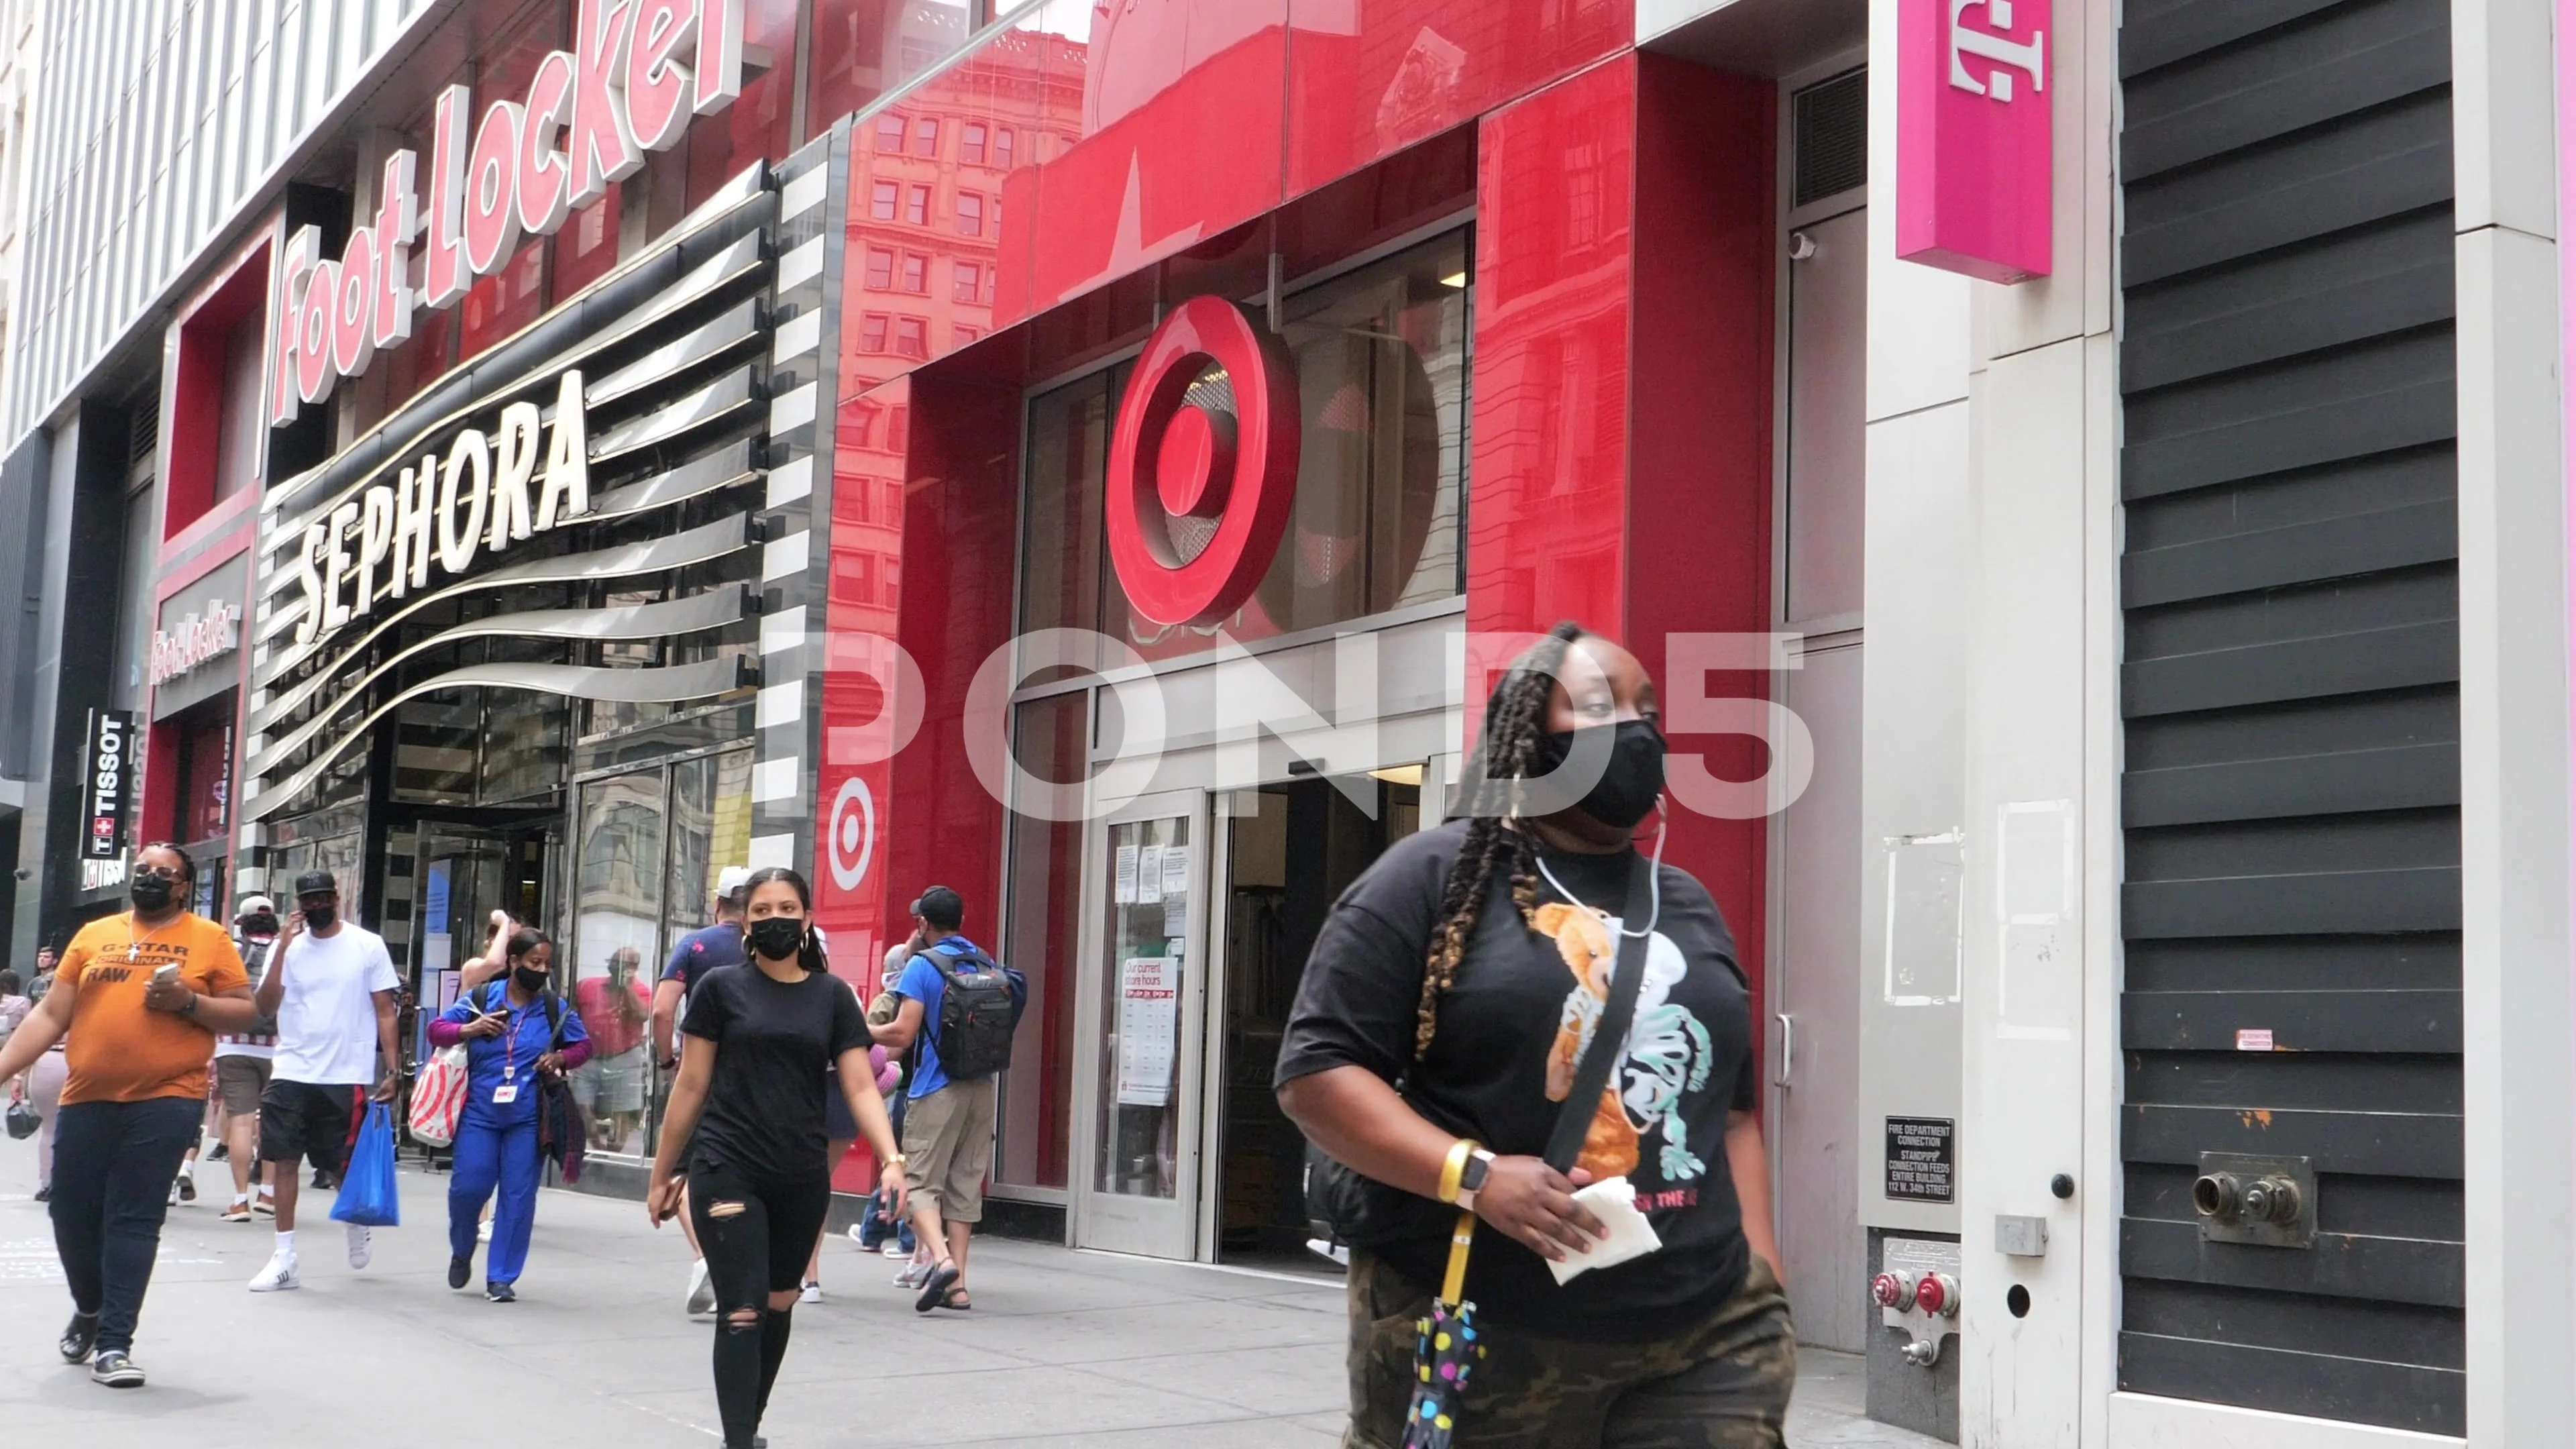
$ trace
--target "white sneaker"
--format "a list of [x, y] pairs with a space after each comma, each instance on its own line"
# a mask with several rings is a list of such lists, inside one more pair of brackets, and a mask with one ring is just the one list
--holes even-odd
[[892, 1260], [907, 1261], [913, 1256], [913, 1250], [904, 1248], [897, 1237], [888, 1237], [881, 1250], [884, 1257]]
[[715, 1312], [715, 1293], [712, 1286], [707, 1265], [703, 1259], [693, 1262], [685, 1310], [691, 1317]]
[[263, 1293], [294, 1290], [301, 1287], [295, 1258], [287, 1255], [277, 1254], [272, 1256], [265, 1268], [248, 1284], [250, 1291]]
[[491, 1240], [492, 1226], [490, 1220], [484, 1220], [478, 1224], [477, 1237], [478, 1243], [489, 1244]]
[[799, 1301], [803, 1303], [820, 1303], [823, 1299], [823, 1292], [819, 1281], [809, 1280], [802, 1284], [799, 1294]]
[[349, 1224], [346, 1228], [347, 1256], [351, 1269], [365, 1269], [371, 1260], [371, 1230], [363, 1226]]

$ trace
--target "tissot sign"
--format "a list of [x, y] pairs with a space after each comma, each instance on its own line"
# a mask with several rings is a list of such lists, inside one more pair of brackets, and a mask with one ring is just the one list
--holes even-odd
[[[475, 119], [470, 86], [451, 85], [436, 97], [425, 211], [419, 203], [419, 155], [406, 148], [385, 160], [372, 221], [354, 227], [339, 258], [322, 257], [320, 229], [308, 225], [287, 242], [271, 301], [269, 420], [280, 426], [328, 395], [337, 378], [363, 373], [376, 351], [408, 340], [416, 308], [443, 309], [458, 301], [475, 281], [502, 268], [527, 235], [545, 236], [642, 166], [647, 153], [675, 145], [693, 117], [721, 111], [740, 93], [744, 60], [743, 0], [579, 0], [573, 50], [552, 52], [539, 64], [523, 98], [496, 101]], [[422, 286], [416, 295], [406, 281], [413, 244], [425, 245]]]
[[2050, 0], [1901, 0], [1896, 255], [1996, 283], [2016, 283], [2049, 274], [2052, 263], [2052, 133], [2049, 88]]

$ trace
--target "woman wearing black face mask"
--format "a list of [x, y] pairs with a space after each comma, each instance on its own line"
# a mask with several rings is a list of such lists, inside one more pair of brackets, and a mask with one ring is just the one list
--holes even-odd
[[467, 1097], [458, 1125], [449, 1195], [451, 1261], [447, 1278], [450, 1289], [462, 1289], [470, 1278], [483, 1205], [498, 1188], [486, 1273], [486, 1299], [512, 1303], [528, 1249], [542, 1164], [540, 1078], [559, 1078], [586, 1062], [592, 1049], [583, 1022], [550, 988], [553, 944], [542, 932], [520, 927], [505, 943], [507, 975], [455, 1001], [429, 1028], [429, 1040], [437, 1048], [468, 1042]]
[[[1461, 1208], [1476, 1218], [1464, 1284], [1485, 1351], [1469, 1376], [1456, 1419], [1456, 1444], [1779, 1445], [1796, 1361], [1779, 1275], [1753, 1070], [1750, 995], [1729, 931], [1708, 891], [1682, 869], [1639, 861], [1632, 837], [1662, 793], [1664, 750], [1653, 683], [1625, 648], [1565, 623], [1507, 672], [1490, 699], [1468, 800], [1471, 816], [1393, 846], [1337, 904], [1311, 952], [1275, 1070], [1280, 1102], [1318, 1147], [1369, 1180], [1351, 1270], [1350, 1445], [1387, 1449], [1404, 1437], [1419, 1320], [1443, 1277]], [[1621, 1179], [1661, 1244], [1652, 1252], [1559, 1281], [1550, 1266], [1573, 1267], [1606, 1236], [1601, 1218], [1572, 1196], [1579, 1187]], [[1598, 1024], [1612, 1011], [1624, 944], [1639, 967], [1631, 1023], [1596, 1096], [1570, 1100]], [[1543, 1158], [1561, 1113], [1579, 1113], [1580, 1146], [1562, 1174]]]
[[904, 1192], [903, 1164], [869, 1058], [872, 1037], [852, 988], [830, 975], [819, 938], [810, 926], [810, 891], [796, 871], [773, 867], [754, 872], [745, 888], [746, 965], [710, 971], [693, 988], [683, 1029], [697, 1043], [685, 1052], [669, 1100], [648, 1191], [648, 1216], [657, 1227], [681, 1209], [680, 1165], [686, 1161], [687, 1203], [719, 1303], [712, 1365], [726, 1449], [751, 1449], [783, 1356], [808, 1256], [828, 1212], [827, 1119], [817, 1083], [832, 1065], [852, 1116], [881, 1163], [881, 1181], [899, 1210]]

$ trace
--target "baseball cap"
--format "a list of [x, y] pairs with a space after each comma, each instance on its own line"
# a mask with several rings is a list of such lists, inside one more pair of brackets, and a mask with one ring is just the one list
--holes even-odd
[[752, 872], [747, 866], [727, 866], [720, 871], [716, 880], [716, 894], [720, 899], [731, 901], [739, 898], [749, 881]]
[[237, 910], [237, 918], [263, 914], [276, 915], [274, 903], [266, 895], [252, 894], [242, 898]]
[[323, 870], [307, 871], [298, 876], [295, 883], [296, 896], [325, 893], [337, 893], [338, 888], [335, 875], [331, 872]]
[[956, 891], [941, 885], [934, 885], [923, 892], [911, 905], [909, 913], [935, 924], [962, 924], [964, 909], [962, 898]]

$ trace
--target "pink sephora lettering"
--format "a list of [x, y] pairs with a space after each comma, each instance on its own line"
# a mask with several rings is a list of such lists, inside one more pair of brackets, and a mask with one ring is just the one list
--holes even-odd
[[[743, 0], [579, 0], [572, 51], [550, 53], [537, 67], [524, 98], [493, 101], [475, 121], [470, 87], [452, 85], [436, 96], [428, 174], [420, 178], [417, 152], [397, 151], [384, 164], [374, 218], [354, 228], [339, 258], [322, 257], [319, 227], [305, 226], [286, 242], [271, 295], [269, 422], [282, 426], [329, 395], [337, 378], [363, 373], [377, 351], [410, 338], [414, 308], [443, 309], [460, 300], [477, 280], [503, 268], [526, 237], [550, 235], [576, 210], [599, 200], [610, 185], [641, 169], [647, 152], [676, 145], [691, 119], [726, 109], [740, 94], [744, 61]], [[413, 245], [423, 246], [423, 284], [416, 295], [405, 280]], [[427, 187], [427, 211], [420, 210], [416, 181]]]
[[2051, 272], [2052, 197], [2049, 41], [2053, 28], [2049, 0], [1899, 0], [1897, 257], [1997, 283], [2014, 284]]

